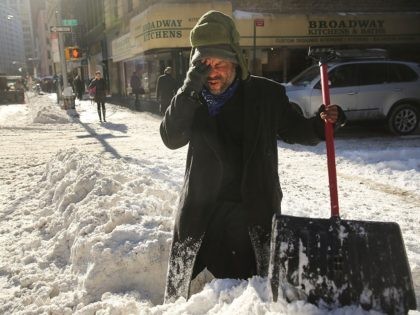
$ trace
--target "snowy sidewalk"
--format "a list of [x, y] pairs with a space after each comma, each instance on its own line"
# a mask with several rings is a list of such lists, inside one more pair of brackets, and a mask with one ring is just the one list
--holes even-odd
[[[159, 135], [160, 116], [107, 104], [107, 123], [99, 124], [95, 105], [88, 101], [76, 102], [77, 119], [58, 107], [49, 95], [31, 96], [29, 104], [0, 106], [0, 135], [1, 139], [0, 166], [0, 314], [221, 314], [379, 314], [373, 311], [366, 312], [354, 306], [330, 311], [301, 302], [287, 303], [283, 300], [272, 304], [267, 280], [256, 277], [246, 281], [224, 279], [213, 281], [201, 289], [203, 283], [195, 282], [196, 293], [189, 301], [179, 300], [172, 304], [161, 305], [174, 215], [183, 178], [187, 147], [173, 151], [164, 147]], [[420, 135], [402, 138], [380, 137], [358, 139], [350, 137], [336, 141], [339, 195], [342, 217], [348, 219], [394, 221], [400, 223], [416, 287], [417, 300], [420, 305]], [[329, 205], [324, 143], [314, 147], [295, 146], [279, 143], [279, 174], [284, 194], [282, 209], [287, 214], [315, 217], [329, 217]], [[420, 311], [412, 311], [410, 315], [419, 315]]]

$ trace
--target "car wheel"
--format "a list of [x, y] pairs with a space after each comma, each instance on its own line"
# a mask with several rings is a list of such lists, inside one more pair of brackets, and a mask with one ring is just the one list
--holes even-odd
[[390, 130], [394, 133], [400, 135], [407, 135], [412, 133], [416, 130], [419, 123], [419, 109], [413, 105], [409, 103], [403, 103], [394, 107], [391, 112], [388, 119], [388, 125]]

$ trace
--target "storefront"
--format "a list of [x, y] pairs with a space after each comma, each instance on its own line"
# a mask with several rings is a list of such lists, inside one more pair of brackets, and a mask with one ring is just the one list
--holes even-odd
[[347, 13], [340, 13], [324, 15], [298, 15], [264, 14], [239, 11], [232, 11], [231, 2], [211, 2], [207, 3], [159, 4], [151, 6], [139, 15], [130, 20], [130, 32], [112, 41], [112, 58], [114, 63], [119, 61], [120, 77], [123, 95], [130, 92], [129, 79], [136, 67], [141, 69], [143, 85], [149, 95], [153, 97], [157, 78], [166, 66], [173, 66], [175, 76], [181, 83], [187, 70], [190, 50], [189, 33], [202, 14], [212, 9], [221, 11], [233, 17], [241, 37], [240, 42], [252, 73], [269, 77], [277, 81], [285, 82], [313, 62], [306, 57], [309, 46], [325, 46], [339, 48], [384, 48], [389, 51], [391, 57], [415, 60], [420, 61], [420, 12], [379, 14]]
[[[250, 68], [253, 73], [262, 74], [277, 79], [281, 77], [281, 81], [286, 81], [297, 72], [306, 67], [311, 61], [306, 58], [307, 51], [309, 46], [321, 46], [339, 48], [384, 48], [388, 50], [391, 57], [408, 59], [420, 61], [420, 12], [408, 13], [371, 14], [355, 13], [342, 13], [323, 15], [291, 15], [269, 14], [257, 14], [235, 11], [233, 16], [241, 36], [241, 45], [246, 48]], [[409, 47], [409, 51], [400, 47]]]
[[174, 69], [173, 76], [181, 83], [188, 68], [190, 45], [189, 37], [190, 31], [202, 14], [213, 9], [232, 15], [232, 7], [230, 2], [208, 2], [210, 3], [168, 4], [157, 4], [150, 7], [139, 15], [130, 20], [130, 32], [114, 40], [111, 45], [113, 62], [119, 62], [121, 71], [119, 77], [123, 84], [121, 94], [127, 95], [131, 93], [130, 78], [134, 70], [140, 69], [142, 84], [149, 96], [154, 96], [158, 76], [162, 74], [165, 67], [170, 66]]

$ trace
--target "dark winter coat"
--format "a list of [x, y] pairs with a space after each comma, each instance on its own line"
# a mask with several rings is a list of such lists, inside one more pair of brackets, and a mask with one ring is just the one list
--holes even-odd
[[85, 87], [83, 81], [77, 76], [74, 80], [73, 82], [74, 90], [76, 94], [79, 99], [83, 99], [82, 98], [84, 91]]
[[163, 114], [166, 110], [169, 105], [171, 100], [175, 93], [177, 88], [177, 84], [175, 79], [169, 74], [160, 75], [157, 81], [156, 96], [160, 101], [160, 112]]
[[144, 90], [141, 85], [141, 81], [138, 75], [137, 74], [133, 74], [131, 77], [130, 81], [130, 85], [132, 89], [132, 93], [136, 95], [140, 94], [144, 94]]
[[95, 102], [97, 102], [104, 103], [106, 99], [106, 95], [107, 89], [105, 80], [102, 78], [98, 79], [94, 78], [89, 85], [88, 89], [94, 88], [96, 89], [94, 98]]
[[[243, 168], [241, 191], [243, 207], [246, 209], [251, 240], [257, 261], [257, 271], [260, 276], [266, 276], [268, 268], [269, 248], [272, 217], [274, 213], [279, 213], [282, 196], [278, 174], [278, 162], [277, 143], [278, 137], [289, 143], [297, 143], [315, 146], [323, 136], [323, 122], [319, 117], [305, 119], [291, 108], [283, 86], [268, 79], [252, 76], [243, 83], [244, 103]], [[215, 126], [209, 116], [207, 107], [184, 93], [177, 93], [164, 117], [160, 127], [161, 136], [166, 146], [172, 149], [177, 149], [189, 143], [184, 184], [176, 217], [165, 296], [165, 301], [171, 301], [181, 296], [188, 297], [191, 277], [197, 253], [204, 235], [211, 211], [218, 197], [223, 171], [220, 149], [215, 130]]]

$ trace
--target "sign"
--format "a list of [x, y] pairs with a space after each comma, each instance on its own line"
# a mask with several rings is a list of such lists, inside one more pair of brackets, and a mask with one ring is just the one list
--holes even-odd
[[63, 25], [66, 26], [77, 26], [78, 24], [78, 20], [76, 19], [63, 19], [62, 22]]
[[131, 39], [131, 55], [135, 55], [151, 49], [189, 47], [190, 45], [190, 32], [202, 15], [210, 10], [217, 10], [231, 16], [232, 14], [232, 6], [230, 2], [226, 1], [215, 2], [210, 1], [206, 2], [182, 4], [178, 3], [158, 3], [151, 6], [140, 14], [134, 17], [130, 21], [130, 28], [129, 32]]
[[71, 27], [69, 26], [50, 26], [50, 31], [53, 32], [71, 32]]
[[258, 27], [264, 27], [264, 19], [255, 19], [255, 26]]
[[420, 44], [420, 12], [395, 13], [359, 13], [342, 15], [337, 13], [308, 15], [298, 14], [294, 15], [278, 14], [267, 14], [257, 18], [252, 16], [235, 19], [235, 23], [241, 36], [240, 45], [246, 47], [252, 46], [254, 38], [253, 30], [263, 22], [264, 26], [257, 29], [257, 36], [258, 47], [298, 46], [302, 47], [313, 46], [328, 46], [364, 44], [373, 46], [384, 44]]

